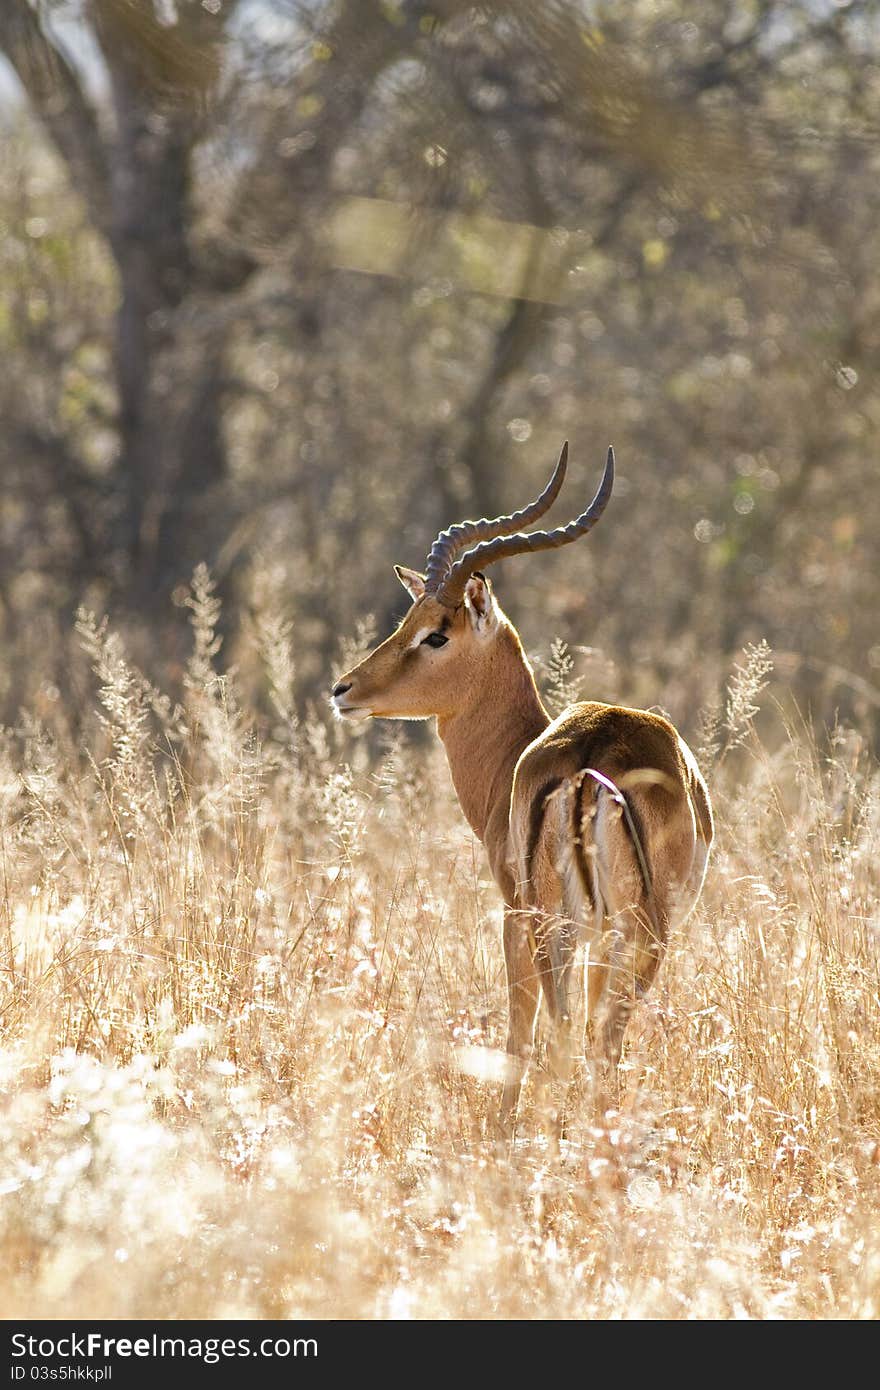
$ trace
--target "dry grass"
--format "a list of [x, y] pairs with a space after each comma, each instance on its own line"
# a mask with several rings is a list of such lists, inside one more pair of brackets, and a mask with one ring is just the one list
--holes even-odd
[[317, 718], [294, 723], [288, 634], [277, 621], [256, 626], [274, 718], [257, 737], [230, 679], [216, 675], [215, 606], [204, 574], [193, 599], [196, 640], [184, 708], [172, 708], [129, 667], [117, 640], [84, 616], [81, 630], [98, 678], [100, 717], [75, 732], [49, 691], [44, 719], [26, 718], [0, 747], [2, 914], [0, 918], [0, 1303], [7, 1317], [874, 1317], [880, 1307], [880, 913], [877, 876], [878, 778], [854, 732], [839, 732], [826, 760], [802, 729], [765, 754], [750, 728], [761, 672], [737, 673], [725, 728], [714, 729], [719, 844], [699, 910], [679, 936], [629, 1036], [626, 1105], [597, 1130], [580, 1117], [560, 1150], [543, 1137], [540, 1067], [533, 1070], [516, 1148], [499, 1155], [485, 1136], [497, 1090], [488, 1075], [506, 1022], [498, 894], [454, 803], [439, 750], [418, 765], [389, 734], [385, 760], [371, 771], [359, 744]]

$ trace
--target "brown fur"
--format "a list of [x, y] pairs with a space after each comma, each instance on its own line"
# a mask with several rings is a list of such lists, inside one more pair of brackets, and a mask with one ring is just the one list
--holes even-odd
[[563, 784], [563, 777], [556, 776], [548, 779], [533, 795], [529, 813], [529, 825], [524, 858], [524, 871], [527, 878], [531, 875], [534, 858], [542, 830], [550, 796]]
[[[342, 679], [334, 696], [338, 712], [378, 717], [435, 718], [464, 814], [483, 844], [506, 903], [504, 945], [508, 976], [510, 1073], [502, 1098], [500, 1124], [509, 1133], [530, 1051], [541, 989], [554, 1027], [554, 1053], [559, 1071], [567, 1072], [570, 1053], [570, 980], [578, 937], [588, 942], [588, 1035], [612, 1098], [625, 1025], [634, 1001], [651, 985], [672, 925], [688, 915], [699, 895], [713, 831], [708, 793], [691, 752], [669, 722], [657, 714], [604, 704], [582, 702], [551, 721], [542, 703], [516, 631], [496, 603], [489, 583], [479, 574], [469, 580], [464, 603], [453, 612], [425, 592], [422, 578], [413, 571], [397, 571], [415, 601], [396, 632]], [[449, 641], [435, 650], [424, 643], [423, 635], [441, 631]], [[610, 780], [618, 792], [605, 788], [594, 772]]]
[[[572, 812], [570, 834], [583, 894], [592, 901], [593, 895], [592, 877], [584, 844], [585, 818], [587, 814], [585, 803], [585, 795], [590, 781], [585, 771], [578, 775], [572, 797]], [[589, 788], [591, 794], [595, 794], [595, 785]]]

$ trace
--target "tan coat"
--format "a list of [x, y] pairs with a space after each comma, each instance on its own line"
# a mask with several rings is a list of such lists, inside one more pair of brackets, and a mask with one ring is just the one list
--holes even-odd
[[462, 810], [483, 844], [506, 905], [504, 939], [509, 995], [508, 1053], [512, 1059], [499, 1113], [502, 1130], [510, 1132], [530, 1051], [541, 988], [554, 1026], [556, 1065], [565, 1073], [570, 1055], [570, 978], [578, 939], [589, 947], [588, 1019], [593, 1053], [612, 1090], [625, 1027], [633, 1003], [651, 984], [672, 927], [689, 913], [699, 896], [713, 832], [708, 793], [692, 753], [668, 721], [655, 714], [597, 703], [578, 703], [552, 722], [540, 699], [532, 671], [515, 630], [500, 608], [484, 575], [470, 576], [462, 604], [453, 611], [425, 589], [423, 575], [397, 568], [414, 602], [397, 630], [334, 686], [333, 702], [341, 717], [436, 718]]

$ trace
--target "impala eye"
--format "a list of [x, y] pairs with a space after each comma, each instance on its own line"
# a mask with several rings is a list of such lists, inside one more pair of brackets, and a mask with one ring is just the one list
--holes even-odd
[[446, 644], [449, 639], [443, 634], [439, 632], [433, 632], [423, 639], [422, 645], [427, 645], [433, 648], [439, 648]]

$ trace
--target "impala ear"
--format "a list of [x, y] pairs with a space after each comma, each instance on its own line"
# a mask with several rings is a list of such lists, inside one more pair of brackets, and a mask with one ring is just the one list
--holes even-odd
[[395, 564], [395, 572], [400, 582], [408, 592], [415, 602], [424, 595], [426, 584], [425, 577], [418, 572]]
[[475, 572], [468, 580], [465, 590], [465, 606], [473, 624], [479, 630], [494, 626], [497, 610], [490, 581], [480, 572]]

